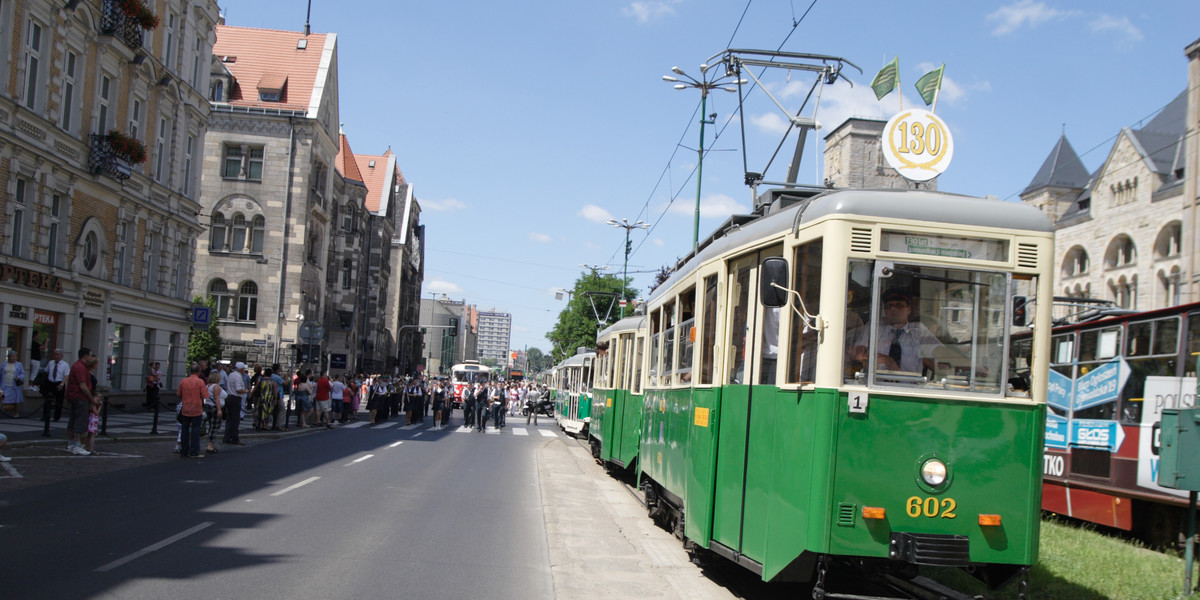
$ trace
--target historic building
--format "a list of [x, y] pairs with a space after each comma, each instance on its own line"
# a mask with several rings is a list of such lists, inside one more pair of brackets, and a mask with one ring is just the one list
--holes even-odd
[[917, 188], [937, 190], [937, 179], [919, 183], [907, 180], [888, 164], [882, 152], [882, 136], [887, 120], [852, 117], [836, 127], [825, 138], [824, 163], [825, 185], [829, 187], [863, 189]]
[[[361, 274], [361, 284], [353, 288], [362, 316], [358, 325], [362, 333], [360, 337], [360, 360], [355, 363], [358, 371], [366, 373], [391, 373], [396, 363], [397, 334], [400, 324], [390, 320], [388, 316], [396, 313], [402, 297], [387, 292], [393, 288], [393, 281], [401, 274], [394, 271], [397, 265], [392, 250], [398, 213], [407, 209], [412, 200], [407, 192], [410, 188], [405, 180], [390, 149], [382, 155], [355, 155], [356, 166], [368, 189], [363, 213], [366, 218], [366, 243], [359, 254], [345, 257], [343, 267], [357, 269]], [[413, 324], [417, 322], [415, 318], [404, 323]]]
[[330, 356], [330, 332], [340, 332], [341, 350], [347, 350], [345, 332], [351, 329], [334, 316], [342, 309], [336, 281], [341, 271], [335, 257], [361, 247], [358, 242], [333, 235], [346, 226], [334, 220], [337, 214], [360, 214], [366, 194], [365, 186], [333, 168], [341, 147], [339, 133], [337, 34], [289, 32], [219, 25], [211, 57], [212, 80], [208, 90], [213, 111], [203, 153], [200, 218], [207, 231], [197, 251], [194, 281], [197, 291], [215, 300], [227, 359], [266, 363], [321, 365]]
[[218, 17], [216, 0], [147, 0], [143, 3], [112, 0], [0, 0], [0, 42], [6, 60], [0, 61], [0, 176], [5, 188], [0, 213], [0, 340], [29, 367], [45, 362], [54, 348], [62, 348], [72, 360], [79, 346], [90, 347], [109, 367], [96, 373], [116, 403], [128, 403], [127, 396], [140, 395], [148, 362], [161, 361], [170, 388], [185, 372], [193, 257], [200, 232], [199, 175], [209, 118], [209, 65]]
[[1184, 181], [1182, 222], [1186, 224], [1183, 246], [1186, 250], [1185, 270], [1189, 275], [1185, 280], [1184, 301], [1191, 302], [1200, 301], [1200, 38], [1187, 46], [1185, 53], [1188, 59], [1188, 79], [1184, 142]]
[[1021, 196], [1022, 201], [1037, 206], [1054, 221], [1056, 229], [1056, 294], [1063, 296], [1110, 300], [1120, 307], [1132, 310], [1148, 310], [1187, 302], [1183, 284], [1190, 280], [1190, 257], [1184, 258], [1182, 209], [1195, 203], [1185, 201], [1185, 182], [1197, 176], [1185, 170], [1185, 119], [1188, 109], [1188, 94], [1184, 92], [1168, 103], [1161, 112], [1139, 129], [1122, 128], [1104, 163], [1094, 172], [1088, 173], [1064, 135], [1058, 141]]
[[420, 223], [420, 206], [415, 197], [412, 185], [400, 177], [396, 184], [397, 196], [401, 204], [395, 212], [394, 234], [391, 241], [391, 264], [396, 271], [388, 288], [388, 298], [396, 300], [388, 304], [388, 322], [393, 324], [392, 331], [396, 332], [396, 349], [395, 362], [391, 364], [393, 372], [411, 375], [416, 373], [417, 366], [423, 364], [423, 347], [422, 338], [418, 330], [424, 269], [425, 229]]

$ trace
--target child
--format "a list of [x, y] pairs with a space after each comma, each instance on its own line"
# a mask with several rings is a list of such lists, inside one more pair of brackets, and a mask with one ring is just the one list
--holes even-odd
[[98, 432], [100, 423], [100, 415], [102, 404], [102, 399], [97, 395], [91, 404], [88, 419], [86, 447], [87, 455], [94, 455], [99, 454], [94, 451], [94, 441], [95, 437]]

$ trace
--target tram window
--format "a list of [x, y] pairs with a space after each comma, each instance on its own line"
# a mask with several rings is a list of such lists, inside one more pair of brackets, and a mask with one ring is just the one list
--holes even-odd
[[[1074, 359], [1075, 335], [1074, 332], [1052, 336], [1052, 349], [1051, 364], [1066, 365], [1071, 365]], [[1070, 376], [1069, 371], [1066, 375]]]
[[660, 365], [659, 363], [662, 333], [651, 335], [650, 342], [650, 350], [647, 386], [658, 387], [658, 374], [660, 370]]
[[674, 375], [675, 363], [675, 344], [677, 331], [676, 308], [674, 301], [664, 304], [663, 313], [664, 330], [663, 339], [661, 383], [664, 386], [670, 386]]
[[630, 377], [632, 354], [631, 355], [632, 348], [633, 334], [622, 334], [619, 339], [619, 366], [617, 386], [619, 389], [626, 390], [630, 389]]
[[695, 340], [695, 332], [693, 327], [695, 323], [695, 298], [696, 290], [694, 286], [679, 296], [680, 324], [677, 331], [679, 340], [679, 347], [675, 369], [675, 385], [692, 385], [693, 351]]
[[1027, 396], [1030, 388], [1031, 367], [1032, 361], [1032, 339], [1027, 338], [1011, 342], [1009, 358], [1009, 387], [1010, 395], [1015, 395]]
[[1196, 376], [1195, 366], [1198, 353], [1200, 353], [1200, 313], [1189, 313], [1187, 317], [1186, 352], [1186, 369], [1188, 376]]
[[641, 377], [642, 373], [644, 337], [637, 337], [635, 345], [633, 369], [633, 379], [631, 387], [632, 393], [636, 395], [641, 393], [642, 389], [642, 384]]
[[1080, 332], [1080, 350], [1079, 359], [1080, 363], [1091, 362], [1110, 359], [1116, 357], [1120, 348], [1121, 331], [1118, 326], [1104, 329]]
[[1159, 355], [1177, 355], [1179, 347], [1179, 337], [1181, 322], [1179, 317], [1171, 317], [1156, 321], [1154, 325], [1154, 332], [1151, 349], [1152, 354]]
[[701, 369], [699, 383], [705, 385], [712, 384], [714, 376], [714, 361], [716, 336], [717, 300], [717, 275], [713, 274], [704, 279], [704, 288], [701, 341]]
[[747, 330], [751, 268], [750, 266], [742, 266], [736, 270], [734, 277], [734, 285], [731, 291], [732, 305], [730, 309], [732, 317], [732, 324], [729, 331], [730, 340], [728, 345], [730, 361], [729, 383], [734, 384], [746, 383], [743, 379], [746, 357], [745, 353], [748, 340]]
[[1177, 375], [1178, 356], [1167, 356], [1135, 359], [1127, 361], [1130, 368], [1130, 374], [1121, 395], [1120, 418], [1121, 422], [1136, 425], [1141, 423], [1141, 416], [1145, 401], [1145, 382], [1148, 377], [1157, 376], [1167, 376], [1172, 377]]
[[869, 336], [871, 304], [871, 290], [873, 286], [873, 261], [851, 260], [848, 267], [847, 301], [844, 344], [845, 348], [844, 355], [843, 378], [845, 383], [864, 383], [865, 379], [860, 379], [860, 375], [865, 376], [866, 363], [863, 357], [858, 354], [855, 348], [861, 342], [863, 337]]
[[[806, 319], [802, 317], [805, 312], [812, 316], [820, 313], [820, 287], [822, 276], [823, 241], [818, 239], [797, 247], [792, 264], [794, 271], [792, 289], [799, 293], [802, 304], [793, 295], [789, 306], [792, 311], [789, 344], [790, 359], [787, 370], [786, 381], [793, 384], [810, 384], [815, 381], [818, 340], [817, 332]], [[856, 325], [861, 327], [861, 318]]]

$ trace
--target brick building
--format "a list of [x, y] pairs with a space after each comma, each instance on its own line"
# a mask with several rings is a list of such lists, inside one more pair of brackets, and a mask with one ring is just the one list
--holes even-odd
[[118, 404], [141, 392], [147, 362], [162, 361], [169, 388], [184, 374], [194, 252], [200, 234], [199, 173], [209, 116], [206, 96], [217, 15], [216, 0], [155, 0], [145, 2], [158, 23], [135, 20], [116, 0], [57, 1], [53, 0], [0, 1], [0, 44], [7, 59], [0, 62], [0, 180], [5, 184], [0, 217], [0, 340], [29, 367], [49, 359], [49, 351], [58, 346], [72, 356], [80, 346], [88, 346], [109, 366], [97, 373]]

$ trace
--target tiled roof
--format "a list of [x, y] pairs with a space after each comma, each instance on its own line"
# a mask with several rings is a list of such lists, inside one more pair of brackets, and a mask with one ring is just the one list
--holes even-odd
[[1030, 183], [1021, 193], [1024, 194], [1046, 186], [1056, 186], [1070, 188], [1083, 188], [1091, 177], [1064, 135], [1058, 141]]
[[355, 154], [352, 151], [347, 138], [345, 134], [339, 134], [340, 142], [339, 151], [335, 158], [335, 169], [341, 174], [343, 178], [359, 182], [364, 182], [363, 175], [358, 166]]
[[363, 181], [368, 190], [367, 197], [365, 203], [366, 208], [373, 213], [382, 215], [386, 213], [388, 197], [393, 174], [399, 175], [399, 171], [395, 166], [395, 160], [393, 154], [389, 148], [382, 156], [364, 155], [355, 155], [358, 168], [363, 177]]
[[[238, 81], [230, 95], [229, 105], [260, 107], [309, 111], [327, 40], [333, 42], [332, 34], [311, 34], [307, 36], [297, 32], [235, 27], [222, 25], [217, 27], [217, 38], [212, 54], [223, 58], [223, 63]], [[282, 85], [285, 79], [287, 83], [279, 102], [264, 102], [259, 100], [258, 90], [265, 84]], [[298, 48], [300, 40], [306, 40], [305, 49]]]

